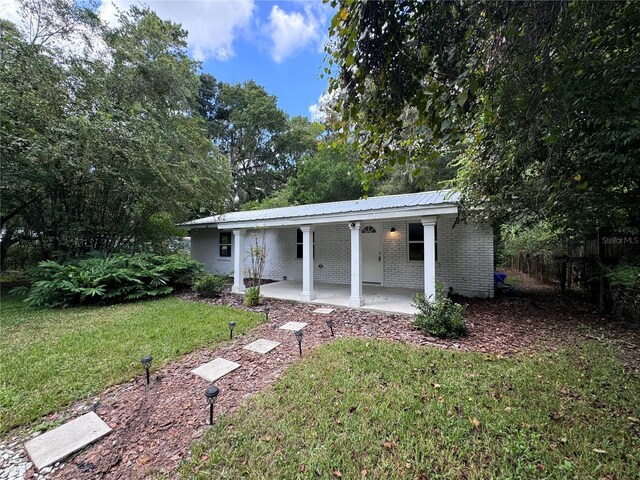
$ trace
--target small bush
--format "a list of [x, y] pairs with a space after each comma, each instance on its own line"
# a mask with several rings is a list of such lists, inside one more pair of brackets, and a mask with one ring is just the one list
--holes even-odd
[[59, 263], [52, 260], [44, 261], [30, 271], [31, 283], [30, 287], [20, 287], [13, 292], [26, 294], [26, 303], [33, 306], [50, 307], [65, 307], [88, 304], [105, 303], [114, 303], [169, 294], [175, 289], [187, 287], [193, 283], [193, 279], [202, 274], [203, 268], [201, 264], [183, 255], [176, 254], [163, 256], [147, 254], [126, 255], [120, 254], [106, 256], [97, 254], [85, 258]]
[[244, 301], [244, 305], [249, 307], [253, 307], [258, 305], [260, 301], [260, 290], [259, 285], [255, 287], [251, 287], [247, 289], [245, 294]]
[[640, 318], [640, 267], [626, 264], [621, 264], [614, 268], [608, 275], [615, 314], [624, 319], [638, 321]]
[[195, 281], [193, 289], [198, 295], [207, 298], [213, 298], [221, 295], [226, 284], [227, 278], [226, 276], [218, 275], [207, 275]]
[[436, 292], [434, 300], [427, 300], [422, 292], [415, 295], [413, 305], [418, 309], [418, 313], [415, 315], [414, 324], [428, 334], [441, 338], [458, 338], [467, 334], [467, 327], [464, 318], [465, 307], [444, 296], [444, 286], [441, 282], [436, 282]]

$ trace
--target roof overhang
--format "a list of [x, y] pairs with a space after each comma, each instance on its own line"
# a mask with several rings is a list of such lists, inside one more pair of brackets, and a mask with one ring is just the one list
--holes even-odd
[[459, 206], [455, 203], [426, 206], [420, 206], [391, 208], [358, 212], [293, 217], [270, 219], [251, 220], [228, 222], [217, 222], [186, 225], [182, 226], [192, 229], [198, 229], [216, 227], [220, 229], [244, 229], [286, 227], [292, 226], [348, 223], [356, 221], [364, 221], [385, 220], [405, 218], [416, 218], [457, 214]]

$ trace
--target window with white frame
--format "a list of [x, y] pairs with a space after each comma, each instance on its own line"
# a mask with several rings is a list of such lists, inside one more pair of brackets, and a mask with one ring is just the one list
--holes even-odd
[[[420, 223], [408, 223], [408, 233], [407, 237], [408, 241], [408, 261], [424, 261], [424, 226]], [[437, 237], [437, 223], [434, 229], [435, 257], [436, 262], [438, 260]]]
[[[303, 233], [301, 229], [297, 229], [296, 246], [296, 259], [303, 259]], [[313, 244], [312, 248], [313, 254], [313, 258], [315, 258], [315, 232], [312, 232], [312, 238]]]
[[219, 257], [231, 257], [232, 241], [231, 232], [220, 232], [219, 237]]

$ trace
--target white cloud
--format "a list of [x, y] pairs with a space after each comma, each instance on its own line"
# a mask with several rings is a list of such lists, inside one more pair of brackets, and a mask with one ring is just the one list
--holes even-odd
[[341, 94], [339, 90], [335, 90], [331, 92], [326, 91], [321, 94], [317, 102], [309, 106], [309, 113], [311, 121], [323, 123], [331, 116], [334, 107], [339, 100]]
[[128, 9], [131, 4], [148, 5], [161, 18], [171, 20], [180, 24], [189, 33], [188, 42], [193, 58], [202, 61], [211, 58], [226, 60], [234, 55], [233, 42], [240, 31], [250, 25], [253, 16], [255, 5], [253, 0], [148, 0], [144, 3], [133, 0], [104, 0], [100, 8], [100, 17], [111, 24], [117, 21], [117, 12]]
[[320, 106], [316, 103], [309, 106], [309, 113], [311, 121], [323, 123], [326, 117], [326, 114], [321, 110]]
[[298, 51], [305, 49], [310, 45], [316, 44], [324, 38], [322, 32], [324, 25], [324, 20], [317, 10], [310, 5], [305, 6], [304, 13], [298, 12], [287, 12], [276, 5], [272, 7], [267, 27], [267, 31], [271, 41], [270, 51], [272, 59], [278, 63], [293, 55]]

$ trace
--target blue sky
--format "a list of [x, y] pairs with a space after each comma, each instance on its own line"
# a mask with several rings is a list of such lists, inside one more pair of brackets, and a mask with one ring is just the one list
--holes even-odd
[[[327, 87], [327, 79], [319, 79], [325, 55], [321, 48], [325, 40], [330, 16], [326, 15], [324, 22], [318, 21], [318, 33], [320, 37], [318, 41], [311, 41], [281, 58], [274, 53], [273, 44], [259, 36], [239, 37], [233, 46], [235, 54], [227, 60], [209, 59], [203, 63], [203, 70], [226, 82], [242, 82], [251, 79], [264, 86], [268, 92], [277, 96], [279, 106], [291, 115], [309, 116], [309, 106], [317, 103], [319, 97]], [[269, 16], [274, 6], [286, 13], [299, 13], [304, 16], [304, 5], [299, 2], [265, 2], [256, 2], [255, 9], [256, 18], [264, 25], [269, 23]]]
[[[126, 10], [132, 4], [147, 5], [161, 17], [181, 24], [189, 33], [188, 43], [191, 56], [202, 62], [202, 70], [213, 75], [220, 80], [233, 83], [246, 81], [252, 79], [264, 86], [268, 92], [277, 96], [279, 106], [292, 116], [303, 115], [312, 118], [313, 106], [317, 104], [327, 85], [327, 80], [319, 78], [323, 65], [324, 56], [323, 47], [328, 38], [327, 31], [333, 9], [319, 0], [292, 1], [226, 0], [101, 0], [99, 13], [104, 22], [115, 24], [118, 10]], [[10, 19], [18, 24], [22, 23], [18, 11], [18, 0], [0, 0], [0, 17]]]

